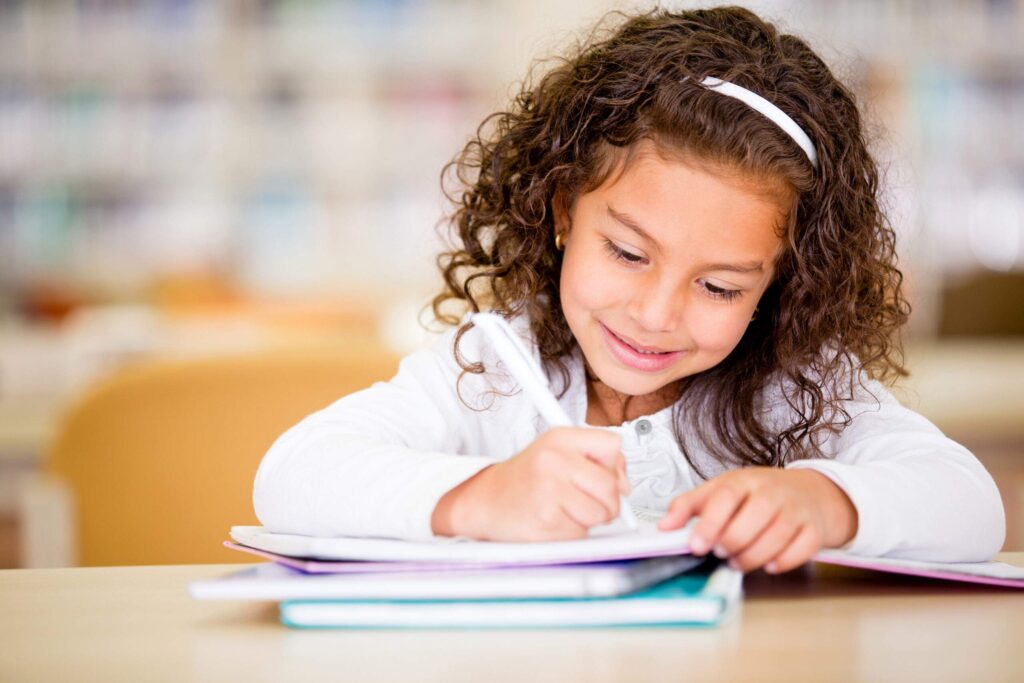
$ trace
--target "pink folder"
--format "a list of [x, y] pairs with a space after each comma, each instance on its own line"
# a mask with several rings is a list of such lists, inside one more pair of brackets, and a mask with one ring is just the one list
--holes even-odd
[[1015, 588], [1024, 588], [1024, 568], [997, 562], [950, 564], [945, 568], [939, 563], [914, 562], [910, 561], [859, 557], [835, 551], [824, 551], [811, 558], [816, 562], [919, 577]]
[[[476, 570], [487, 569], [516, 568], [535, 566], [551, 566], [550, 563], [518, 563], [513, 565], [496, 563], [474, 563], [460, 562], [456, 563], [392, 561], [379, 562], [369, 561], [330, 561], [293, 557], [249, 547], [225, 540], [224, 546], [230, 549], [249, 553], [310, 574], [369, 573]], [[620, 563], [624, 560], [609, 560], [608, 563]]]

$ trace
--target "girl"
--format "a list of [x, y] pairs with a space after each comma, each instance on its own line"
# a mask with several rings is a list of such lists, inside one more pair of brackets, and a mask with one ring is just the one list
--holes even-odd
[[[734, 567], [778, 572], [798, 566], [822, 548], [842, 548], [854, 553], [942, 561], [986, 561], [1004, 542], [1004, 514], [995, 483], [973, 455], [895, 401], [879, 381], [904, 374], [896, 333], [908, 314], [894, 252], [894, 236], [878, 204], [878, 169], [867, 151], [854, 98], [805, 43], [738, 7], [673, 13], [661, 9], [627, 19], [613, 34], [592, 40], [518, 96], [509, 111], [493, 115], [455, 160], [455, 247], [440, 259], [446, 289], [434, 301], [435, 316], [455, 326], [435, 346], [404, 358], [396, 378], [340, 400], [287, 431], [267, 453], [256, 476], [254, 500], [258, 518], [270, 530], [313, 535], [367, 535], [417, 539], [445, 536], [532, 541], [580, 537], [617, 516], [620, 494], [667, 531], [700, 516], [692, 532], [693, 551], [728, 556]], [[536, 410], [500, 366], [482, 334], [447, 309], [453, 301], [475, 312], [485, 306], [508, 316], [542, 361], [563, 407], [582, 428], [546, 430]]]

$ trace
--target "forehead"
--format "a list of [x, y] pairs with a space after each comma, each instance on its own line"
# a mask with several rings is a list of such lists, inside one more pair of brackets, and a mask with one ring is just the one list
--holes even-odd
[[616, 147], [603, 142], [597, 149], [597, 162], [591, 185], [583, 191], [591, 191], [599, 187], [613, 185], [623, 174], [628, 174], [638, 165], [650, 172], [652, 166], [664, 166], [674, 162], [716, 177], [724, 183], [731, 185], [737, 190], [774, 202], [782, 213], [788, 213], [795, 202], [797, 193], [791, 182], [781, 174], [745, 169], [740, 163], [701, 155], [696, 152], [649, 138], [643, 138], [627, 147]]
[[679, 241], [715, 243], [772, 255], [780, 248], [794, 194], [781, 182], [745, 176], [739, 171], [683, 155], [667, 157], [649, 144], [623, 155], [601, 185], [579, 199], [586, 200], [590, 210], [606, 213], [609, 205], [615, 212], [628, 214], [656, 240], [670, 242]]

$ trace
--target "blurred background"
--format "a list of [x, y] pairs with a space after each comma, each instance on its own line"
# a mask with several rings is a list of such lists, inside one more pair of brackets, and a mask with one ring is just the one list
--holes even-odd
[[[128, 470], [115, 456], [136, 464], [156, 457], [142, 443], [117, 456], [117, 424], [91, 453], [74, 434], [85, 405], [143, 367], [261, 354], [378, 356], [382, 368], [427, 338], [417, 316], [439, 285], [432, 259], [440, 246], [434, 230], [445, 209], [438, 174], [486, 115], [505, 106], [533, 59], [556, 54], [609, 10], [650, 6], [597, 0], [362, 0], [258, 1], [0, 0], [0, 481], [0, 567], [88, 563], [85, 487], [76, 477], [119, 477]], [[822, 0], [745, 3], [782, 28], [803, 35], [862, 98], [873, 148], [885, 171], [885, 199], [900, 239], [901, 261], [914, 311], [905, 339], [911, 376], [895, 389], [901, 399], [976, 452], [998, 479], [1009, 518], [1006, 550], [1024, 550], [1024, 17], [1024, 0]], [[242, 507], [261, 453], [281, 427], [273, 421], [236, 471]], [[195, 445], [165, 457], [189, 469]], [[171, 429], [144, 429], [152, 441], [168, 442]], [[114, 555], [90, 563], [146, 562]], [[122, 405], [113, 421], [130, 419]]]

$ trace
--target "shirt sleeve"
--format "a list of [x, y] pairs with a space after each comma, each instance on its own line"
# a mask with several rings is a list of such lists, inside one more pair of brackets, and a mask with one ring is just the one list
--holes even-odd
[[489, 458], [466, 452], [475, 445], [470, 433], [479, 414], [462, 401], [463, 396], [475, 397], [474, 386], [481, 378], [468, 374], [457, 388], [461, 370], [452, 353], [454, 330], [431, 347], [404, 358], [394, 379], [344, 397], [306, 418], [279, 437], [262, 459], [255, 478], [253, 500], [257, 517], [264, 526], [274, 532], [321, 536], [373, 536], [419, 540], [433, 538], [430, 520], [436, 504], [445, 493], [495, 461]]
[[857, 555], [950, 562], [988, 561], [1001, 548], [1005, 537], [1005, 516], [1002, 501], [992, 477], [972, 453], [946, 436], [926, 418], [902, 406], [879, 382], [867, 381], [855, 400], [844, 404], [853, 421], [839, 434], [830, 438], [823, 449], [828, 458], [793, 461], [786, 468], [813, 469], [828, 477], [848, 495], [858, 513], [858, 528], [854, 538], [841, 549]]

